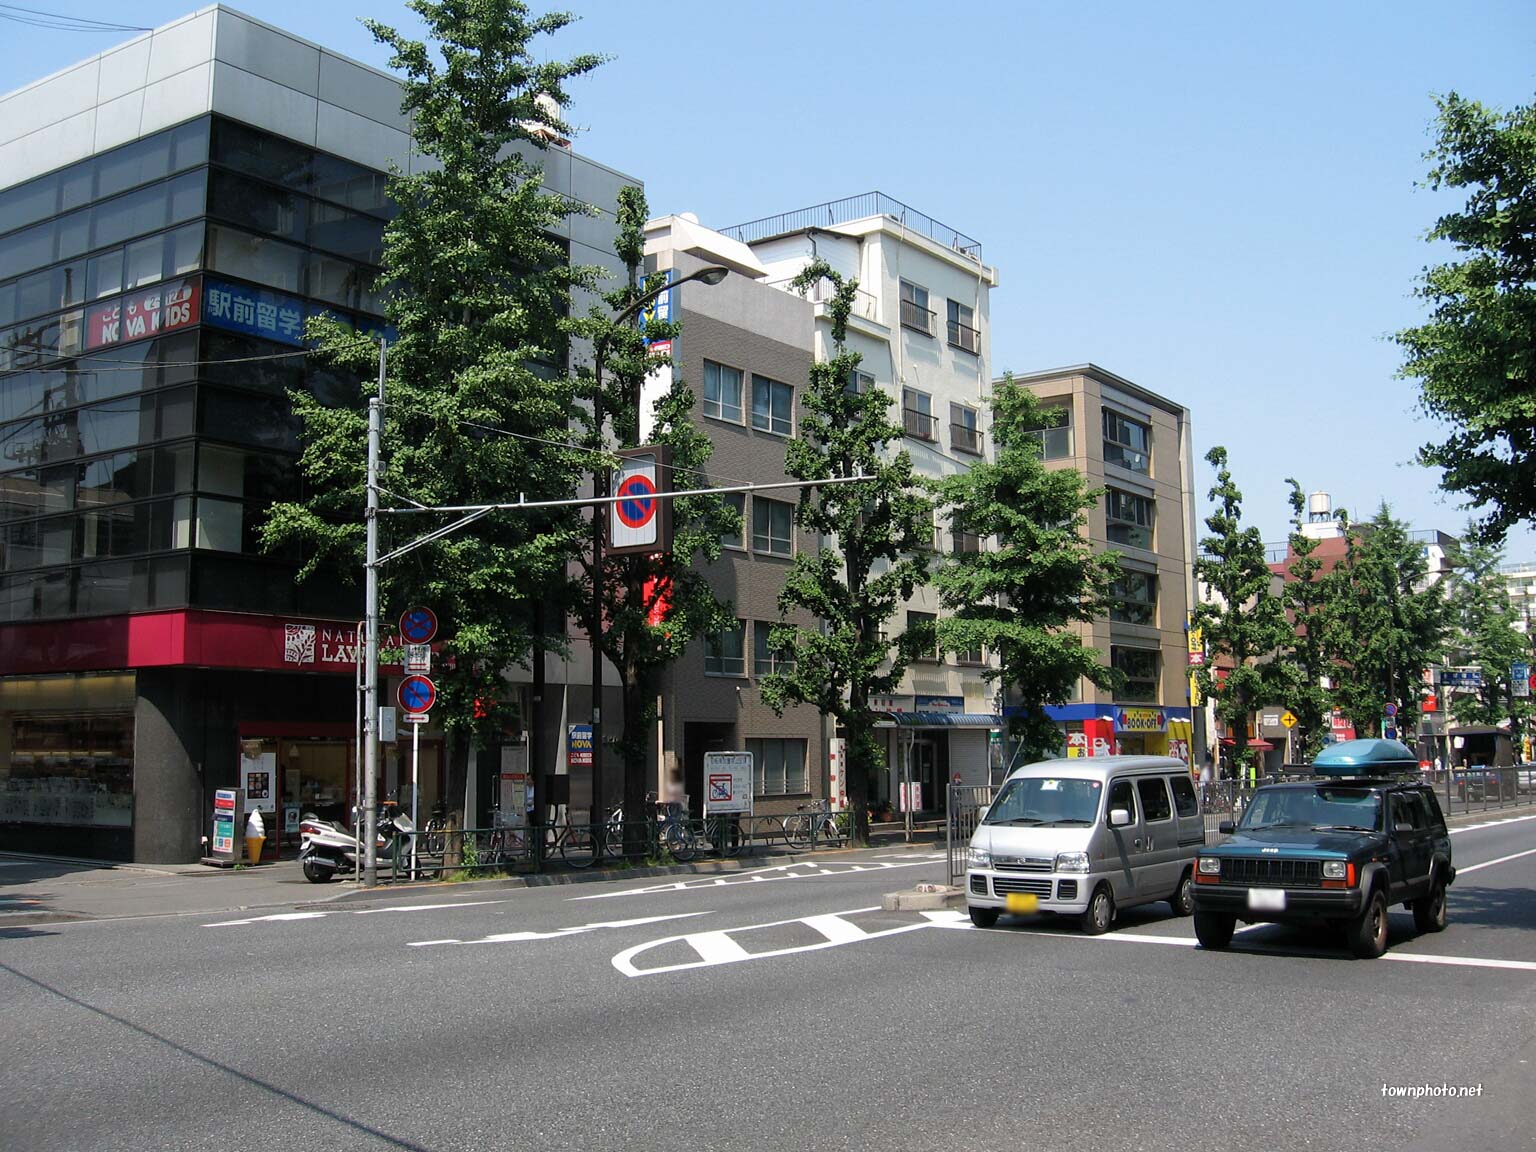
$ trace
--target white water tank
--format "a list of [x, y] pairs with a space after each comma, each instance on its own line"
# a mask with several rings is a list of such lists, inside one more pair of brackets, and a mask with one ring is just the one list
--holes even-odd
[[1319, 491], [1311, 494], [1308, 500], [1309, 518], [1310, 522], [1324, 522], [1332, 519], [1331, 504], [1331, 496], [1325, 492]]

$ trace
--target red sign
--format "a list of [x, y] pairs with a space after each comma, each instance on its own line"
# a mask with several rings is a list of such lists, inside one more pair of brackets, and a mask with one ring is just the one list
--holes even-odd
[[196, 324], [199, 318], [200, 293], [197, 280], [193, 278], [163, 284], [133, 293], [94, 307], [88, 311], [85, 344], [86, 349], [95, 349], [159, 334]]

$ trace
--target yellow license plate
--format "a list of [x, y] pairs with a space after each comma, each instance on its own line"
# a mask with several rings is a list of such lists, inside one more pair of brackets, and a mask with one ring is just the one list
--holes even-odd
[[1006, 910], [1013, 914], [1032, 914], [1038, 911], [1039, 898], [1035, 894], [1027, 893], [1013, 893], [1007, 895], [1005, 901]]

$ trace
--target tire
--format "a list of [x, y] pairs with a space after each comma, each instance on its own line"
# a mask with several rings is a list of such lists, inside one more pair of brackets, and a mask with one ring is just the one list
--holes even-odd
[[996, 925], [1000, 914], [999, 909], [974, 906], [969, 906], [968, 910], [970, 919], [973, 925], [979, 928], [990, 928]]
[[1169, 901], [1174, 916], [1191, 916], [1194, 910], [1193, 893], [1193, 880], [1191, 871], [1187, 870], [1183, 873], [1178, 887]]
[[821, 826], [820, 835], [821, 841], [834, 848], [841, 847], [844, 842], [844, 838], [841, 827], [835, 817], [827, 817]]
[[1437, 876], [1431, 876], [1429, 889], [1425, 896], [1414, 902], [1412, 908], [1416, 930], [1421, 934], [1443, 931], [1447, 924], [1446, 887]]
[[1083, 934], [1093, 936], [1102, 935], [1108, 931], [1114, 919], [1114, 901], [1110, 890], [1107, 885], [1102, 884], [1094, 891], [1087, 908], [1078, 919]]
[[596, 861], [600, 853], [599, 846], [595, 844], [592, 829], [586, 826], [574, 826], [567, 829], [560, 842], [561, 857], [572, 869], [583, 869], [591, 867]]
[[312, 883], [321, 884], [329, 882], [334, 876], [334, 870], [321, 864], [312, 857], [306, 857], [302, 863], [302, 870], [306, 879]]
[[792, 847], [803, 850], [809, 848], [811, 840], [810, 830], [811, 826], [809, 818], [802, 814], [785, 820], [785, 835], [787, 843]]
[[698, 848], [698, 842], [691, 829], [683, 825], [673, 824], [663, 835], [663, 845], [675, 860], [686, 863], [694, 858]]
[[1216, 913], [1202, 913], [1197, 911], [1193, 913], [1194, 926], [1198, 942], [1203, 949], [1215, 951], [1227, 949], [1235, 932], [1236, 922], [1235, 917]]
[[1347, 927], [1347, 941], [1349, 949], [1356, 958], [1375, 959], [1385, 951], [1387, 938], [1388, 910], [1385, 896], [1380, 889], [1375, 889], [1370, 894], [1365, 908], [1360, 917]]

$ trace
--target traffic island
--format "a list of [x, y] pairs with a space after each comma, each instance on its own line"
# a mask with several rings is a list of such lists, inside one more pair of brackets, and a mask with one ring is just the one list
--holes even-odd
[[919, 884], [912, 890], [885, 894], [882, 898], [882, 910], [887, 911], [932, 911], [964, 907], [966, 900], [964, 891], [956, 887], [942, 884]]

